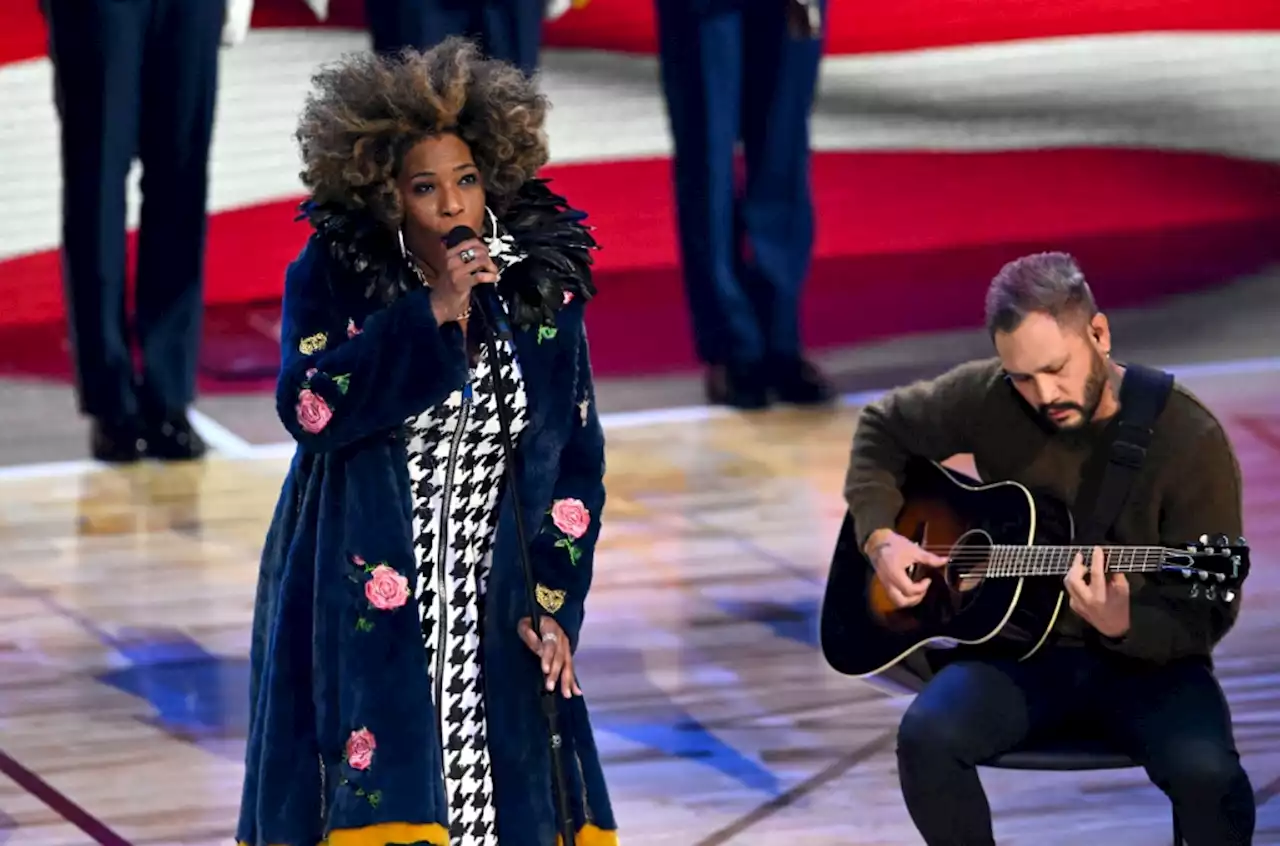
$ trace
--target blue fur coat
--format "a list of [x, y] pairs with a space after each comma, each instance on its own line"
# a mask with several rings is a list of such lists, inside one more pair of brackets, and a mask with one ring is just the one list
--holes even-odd
[[[416, 586], [411, 495], [403, 423], [463, 387], [469, 372], [459, 325], [436, 325], [426, 289], [414, 283], [392, 235], [363, 214], [308, 205], [306, 215], [317, 230], [286, 275], [282, 329], [283, 361], [276, 394], [279, 416], [298, 444], [266, 538], [255, 606], [251, 652], [251, 716], [237, 841], [248, 846], [383, 846], [387, 844], [447, 844], [447, 807], [429, 673], [415, 600], [389, 611], [372, 608], [363, 588], [373, 564], [386, 564]], [[582, 219], [540, 181], [531, 181], [484, 236], [505, 235], [525, 257], [504, 269], [498, 289], [506, 304], [528, 398], [528, 424], [515, 447], [518, 489], [540, 601], [577, 646], [604, 501], [604, 439], [596, 408], [582, 309], [593, 294], [589, 252], [596, 245]], [[503, 490], [482, 634], [486, 708], [499, 837], [503, 846], [552, 846], [558, 842], [545, 724], [537, 697], [542, 677], [538, 660], [517, 635], [517, 622], [528, 614], [511, 495]], [[577, 845], [616, 844], [616, 828], [584, 701], [558, 699]], [[586, 534], [568, 551], [547, 514], [554, 500], [580, 499], [592, 517]]]

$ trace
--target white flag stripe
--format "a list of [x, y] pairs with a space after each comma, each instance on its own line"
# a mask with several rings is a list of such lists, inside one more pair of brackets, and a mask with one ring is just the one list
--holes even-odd
[[[1134, 146], [1207, 151], [1280, 161], [1280, 105], [1272, 82], [1280, 75], [1280, 34], [1147, 34], [1076, 37], [825, 59], [819, 101], [813, 121], [813, 145], [820, 150], [901, 149], [937, 150], [1022, 149], [1057, 146]], [[300, 194], [293, 127], [312, 72], [320, 64], [366, 46], [367, 37], [354, 31], [320, 30], [252, 30], [243, 44], [224, 52], [211, 176], [211, 211], [218, 212]], [[553, 104], [549, 127], [554, 163], [618, 160], [669, 155], [670, 141], [653, 58], [590, 52], [547, 51], [543, 78]], [[0, 129], [0, 163], [8, 201], [0, 206], [0, 259], [54, 248], [58, 244], [59, 162], [50, 65], [45, 59], [0, 66], [0, 97], [9, 118]], [[137, 169], [130, 188], [130, 221], [137, 222]]]

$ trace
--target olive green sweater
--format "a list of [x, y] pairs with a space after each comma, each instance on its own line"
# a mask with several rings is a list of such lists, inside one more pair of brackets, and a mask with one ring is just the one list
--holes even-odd
[[[915, 383], [895, 391], [864, 408], [856, 427], [844, 496], [857, 527], [860, 548], [874, 530], [893, 527], [903, 501], [898, 489], [909, 456], [941, 461], [954, 455], [972, 453], [979, 476], [985, 481], [1012, 480], [1075, 507], [1083, 469], [1090, 457], [1101, 458], [1108, 434], [1106, 423], [1081, 432], [1055, 433], [1046, 428], [1008, 382], [997, 359], [966, 363], [933, 380]], [[1156, 424], [1145, 462], [1108, 539], [1119, 545], [1183, 545], [1204, 535], [1225, 534], [1233, 541], [1242, 533], [1241, 472], [1221, 423], [1190, 393], [1177, 384]], [[1131, 627], [1120, 641], [1103, 638], [1064, 605], [1056, 630], [1060, 643], [1094, 641], [1133, 657], [1162, 664], [1187, 655], [1207, 655], [1235, 621], [1239, 607], [1239, 590], [1233, 603], [1189, 598], [1186, 586], [1159, 585], [1131, 575]]]

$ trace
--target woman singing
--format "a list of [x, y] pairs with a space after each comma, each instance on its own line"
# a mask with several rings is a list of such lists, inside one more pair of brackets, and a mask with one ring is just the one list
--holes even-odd
[[[265, 542], [254, 620], [250, 727], [238, 840], [252, 846], [376, 846], [425, 843], [440, 846], [554, 846], [560, 829], [539, 688], [556, 691], [569, 803], [577, 846], [618, 843], [612, 811], [573, 662], [604, 501], [604, 441], [596, 407], [582, 308], [595, 292], [589, 270], [594, 242], [582, 218], [534, 175], [547, 159], [544, 98], [515, 67], [481, 58], [469, 43], [452, 39], [429, 52], [390, 58], [360, 55], [317, 74], [298, 132], [310, 198], [303, 212], [315, 232], [286, 275], [277, 409], [298, 446]], [[541, 622], [530, 625], [515, 503], [527, 534]], [[504, 428], [514, 440], [515, 489], [505, 483]], [[458, 226], [473, 232], [456, 244]]]

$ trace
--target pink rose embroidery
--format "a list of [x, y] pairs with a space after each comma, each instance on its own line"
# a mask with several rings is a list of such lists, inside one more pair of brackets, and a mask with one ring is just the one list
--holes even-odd
[[[362, 556], [352, 553], [349, 557], [355, 569], [347, 574], [352, 583], [363, 586], [363, 593], [371, 609], [382, 611], [393, 611], [404, 606], [408, 601], [410, 594], [408, 580], [395, 569], [384, 562], [368, 563]], [[372, 632], [375, 626], [372, 616], [368, 614], [368, 609], [363, 609], [356, 619], [355, 628], [361, 632]]]
[[[346, 764], [353, 770], [366, 773], [371, 767], [377, 745], [375, 737], [367, 728], [363, 727], [352, 732], [346, 742], [343, 756]], [[339, 782], [341, 786], [353, 790], [354, 794], [366, 800], [372, 808], [378, 808], [382, 798], [382, 790], [368, 790], [363, 786], [353, 782], [344, 773]]]
[[366, 597], [374, 608], [385, 611], [398, 609], [406, 604], [409, 594], [407, 578], [385, 564], [380, 564], [373, 569], [364, 587]]
[[299, 424], [303, 430], [311, 434], [317, 434], [325, 428], [332, 418], [332, 411], [324, 399], [309, 389], [304, 389], [299, 392], [296, 413]]
[[348, 765], [357, 770], [364, 771], [370, 768], [376, 746], [375, 736], [366, 728], [361, 728], [351, 733], [345, 746], [345, 755]]
[[590, 526], [590, 513], [579, 499], [567, 498], [554, 501], [550, 513], [553, 523], [565, 536], [555, 543], [556, 547], [563, 548], [568, 552], [571, 564], [577, 565], [582, 552], [574, 545], [574, 541], [581, 538]]
[[590, 524], [590, 513], [579, 499], [569, 498], [555, 501], [550, 512], [553, 522], [558, 529], [573, 539], [580, 539], [586, 532]]
[[568, 305], [574, 298], [573, 292], [569, 291], [563, 291], [563, 305]]

